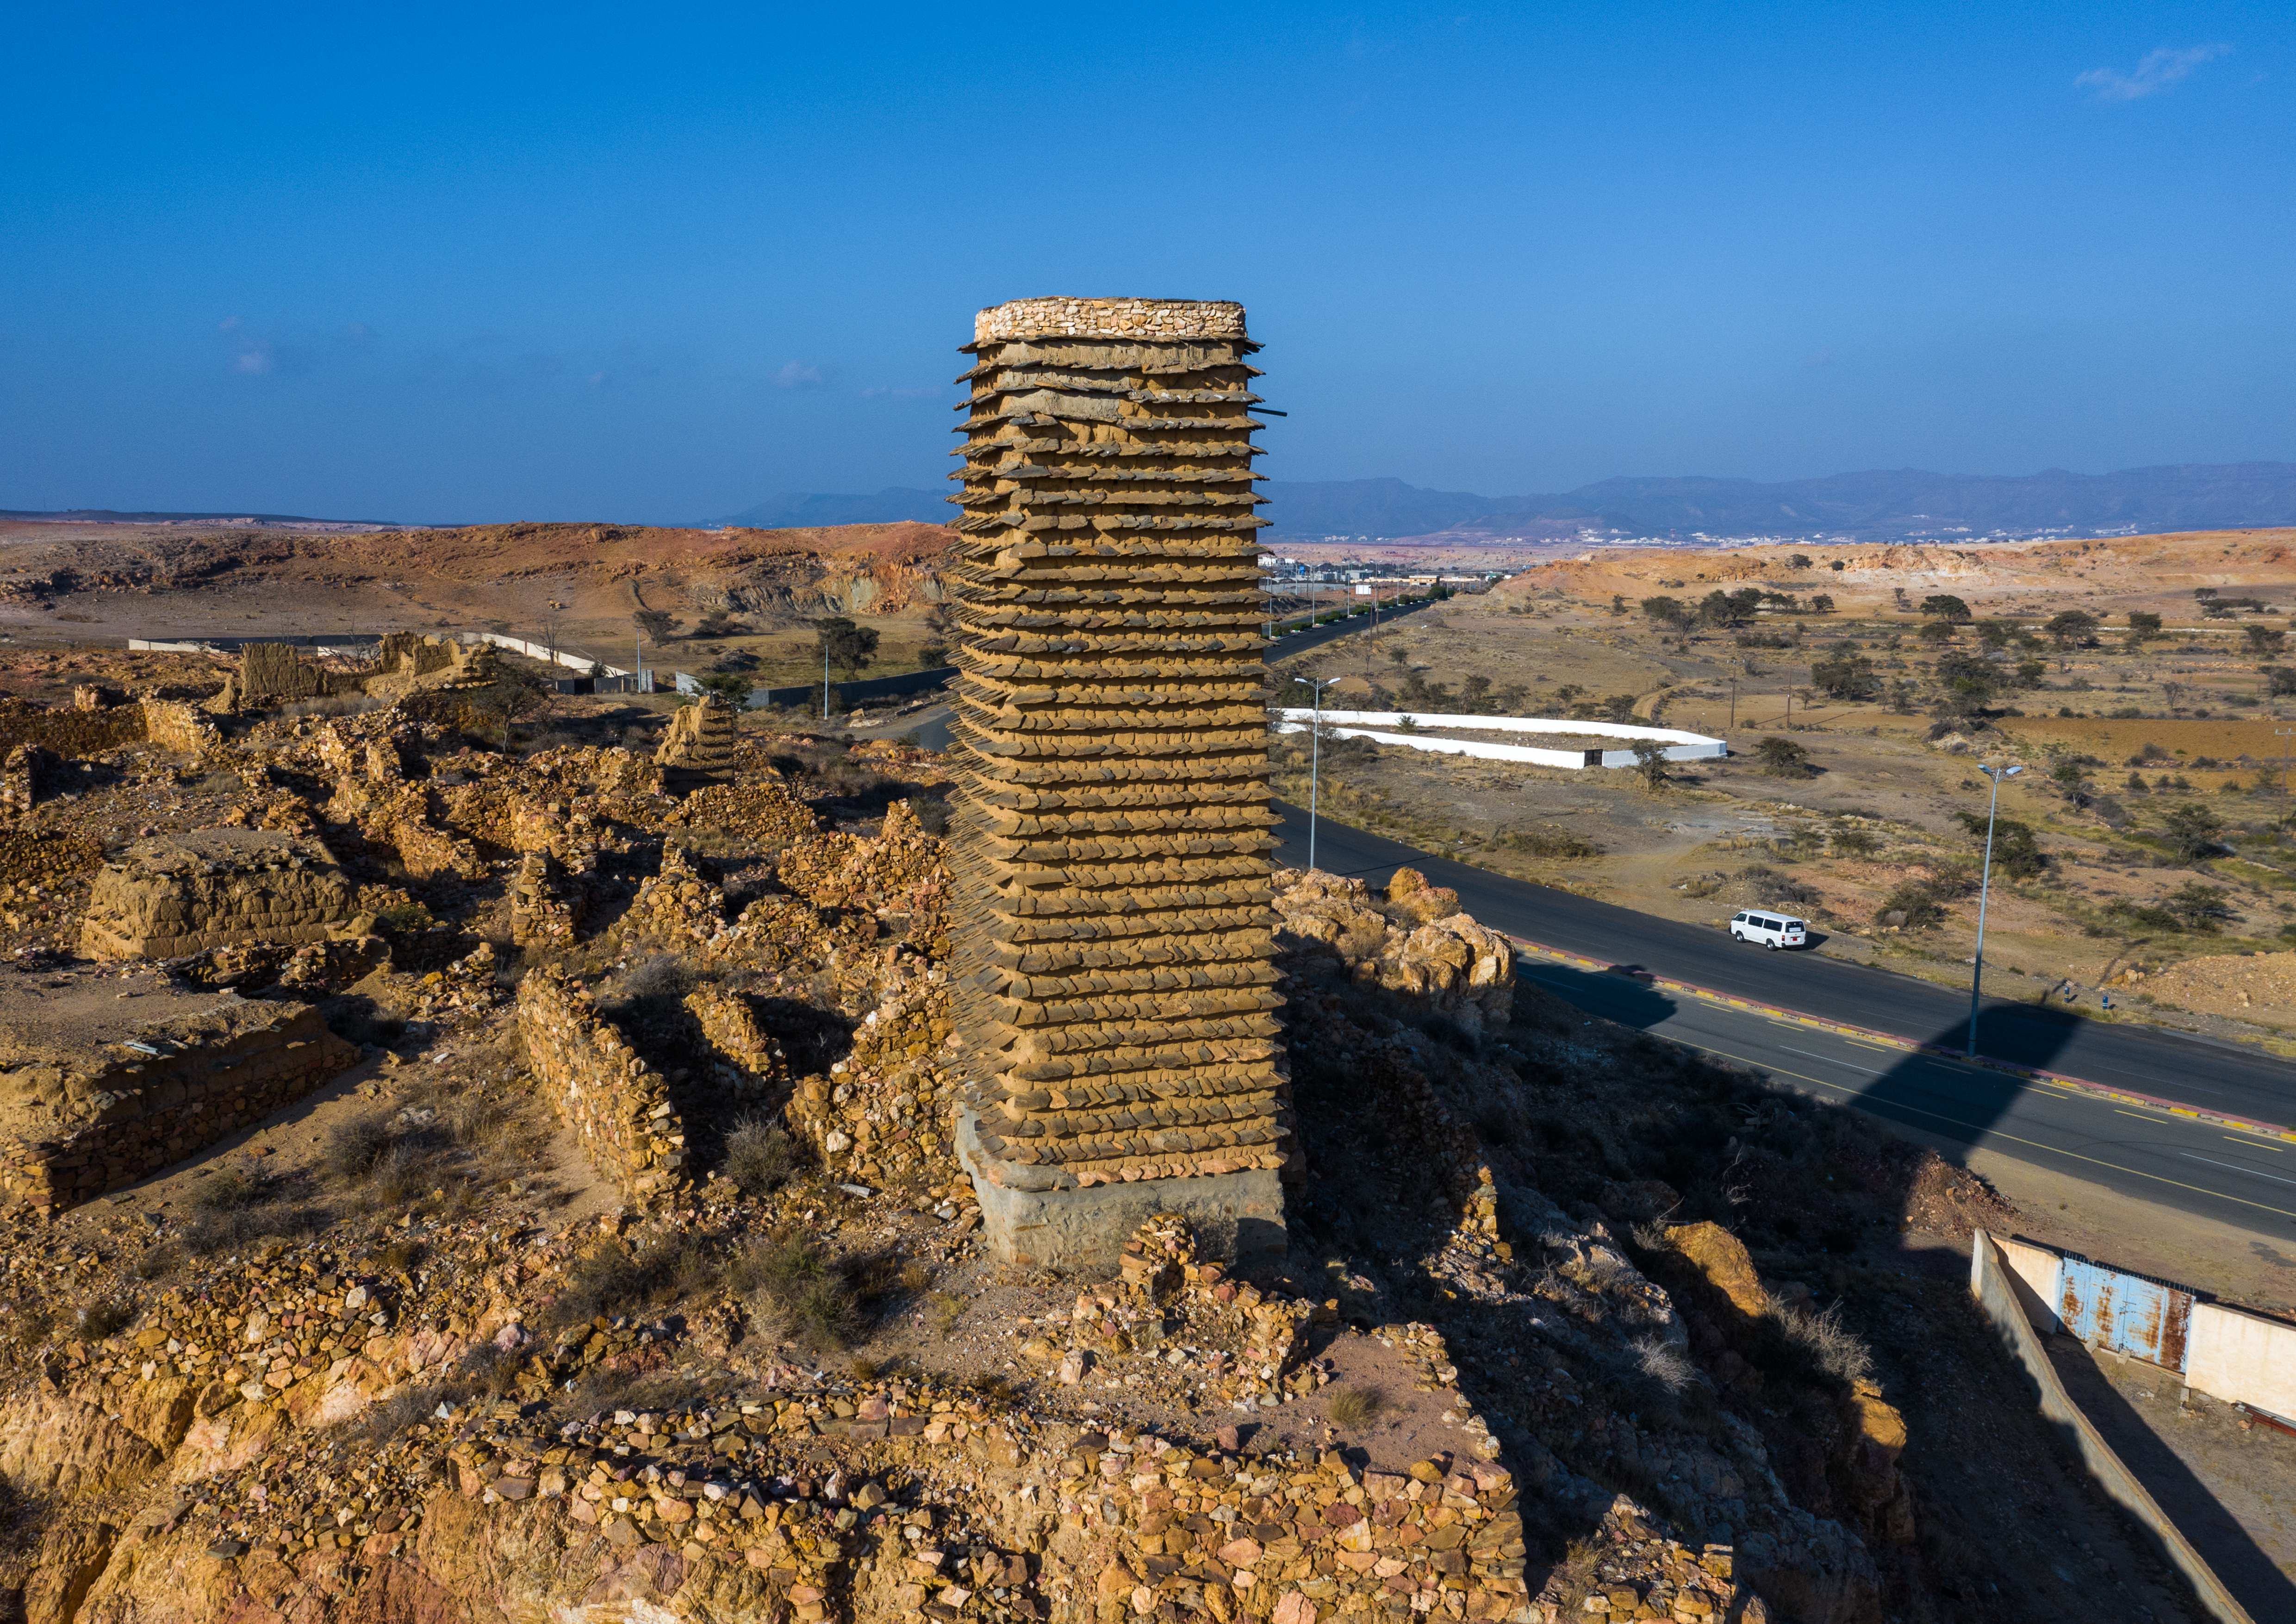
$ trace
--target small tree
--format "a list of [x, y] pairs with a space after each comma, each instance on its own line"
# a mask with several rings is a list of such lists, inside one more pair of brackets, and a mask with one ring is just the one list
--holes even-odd
[[2163, 833], [2179, 857], [2187, 862], [2200, 860], [2216, 853], [2225, 824], [2218, 815], [2198, 802], [2186, 802], [2171, 808], [2163, 817]]
[[[1829, 594], [1814, 594], [1808, 600], [1810, 611], [1815, 613], [1832, 613], [1835, 607], [1835, 602]], [[1838, 569], [1841, 567], [1837, 563], [1834, 568]]]
[[2161, 907], [2174, 918], [2182, 929], [2198, 934], [2217, 934], [2221, 923], [2233, 916], [2226, 890], [2192, 882], [2162, 899]]
[[2160, 636], [2162, 631], [2162, 617], [2158, 614], [2141, 611], [2131, 611], [2128, 616], [2130, 641], [2140, 644], [2146, 640]]
[[2046, 623], [2043, 628], [2061, 651], [2094, 644], [2100, 623], [2096, 616], [2086, 611], [2075, 609], [2061, 611]]
[[1811, 568], [1812, 561], [1808, 555], [1796, 552], [1789, 559], [1789, 567], [1799, 570]]
[[1795, 742], [1779, 735], [1764, 735], [1759, 742], [1754, 754], [1760, 771], [1766, 775], [1792, 779], [1803, 779], [1812, 775], [1808, 750]]
[[653, 609], [641, 609], [633, 613], [631, 619], [639, 630], [657, 644], [668, 641], [682, 624], [682, 619], [664, 611]]
[[[2019, 820], [1997, 818], [1992, 824], [1993, 866], [2011, 880], [2024, 881], [2038, 877], [2048, 867], [2051, 858], [2041, 849], [2030, 826]], [[1987, 833], [1988, 817], [1971, 812], [1957, 812], [1955, 818], [1981, 844]]]
[[719, 671], [700, 677], [698, 681], [700, 687], [706, 693], [715, 695], [728, 704], [739, 709], [747, 706], [753, 685], [750, 677], [737, 672]]
[[1490, 677], [1476, 673], [1464, 678], [1463, 684], [1464, 694], [1468, 703], [1479, 711], [1485, 707], [1491, 685]]
[[1881, 693], [1882, 681], [1869, 657], [1843, 651], [1829, 659], [1814, 661], [1811, 667], [1812, 684], [1830, 697], [1838, 701], [1857, 701], [1871, 699]]
[[1960, 597], [1951, 595], [1932, 595], [1924, 598], [1920, 606], [1920, 613], [1925, 616], [1938, 616], [1952, 621], [1966, 621], [1972, 619], [1972, 612], [1966, 603]]
[[1846, 568], [1846, 561], [1839, 560], [1830, 561], [1829, 568], [1835, 572], [1843, 572]]
[[2258, 659], [2276, 658], [2284, 653], [2287, 642], [2287, 633], [2282, 630], [2271, 628], [2259, 625], [2250, 625], [2244, 631], [2250, 654]]
[[1660, 595], [1640, 599], [1639, 607], [1645, 616], [1678, 632], [1686, 631], [1695, 618], [1694, 613], [1689, 607], [1672, 596]]
[[2263, 673], [2267, 682], [2267, 693], [2270, 697], [2283, 697], [2296, 694], [2296, 668], [2283, 667], [2266, 668]]
[[1652, 793], [1660, 790], [1667, 782], [1668, 775], [1664, 743], [1655, 740], [1636, 740], [1631, 745], [1636, 765], [1636, 770], [1642, 779], [1645, 789]]
[[873, 663], [881, 637], [877, 628], [861, 627], [848, 617], [826, 617], [813, 623], [816, 632], [815, 655], [828, 666], [844, 670], [849, 679]]

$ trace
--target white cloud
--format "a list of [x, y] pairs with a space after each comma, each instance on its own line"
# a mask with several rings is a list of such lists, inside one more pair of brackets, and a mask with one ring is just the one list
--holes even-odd
[[790, 389], [819, 386], [825, 379], [822, 369], [812, 363], [793, 359], [787, 363], [775, 373], [774, 381], [780, 387]]
[[2143, 58], [2133, 73], [2124, 74], [2114, 69], [2100, 68], [2078, 75], [2075, 84], [2094, 90], [2101, 100], [2112, 102], [2133, 101], [2161, 94], [2177, 85], [2210, 62], [2227, 53], [2232, 47], [2225, 45], [2205, 45], [2184, 48], [2158, 47]]
[[890, 398], [906, 400], [936, 398], [944, 392], [941, 389], [931, 387], [870, 386], [860, 390], [863, 398]]
[[273, 347], [267, 340], [250, 338], [241, 340], [234, 361], [234, 371], [245, 374], [265, 374], [275, 370], [276, 360]]

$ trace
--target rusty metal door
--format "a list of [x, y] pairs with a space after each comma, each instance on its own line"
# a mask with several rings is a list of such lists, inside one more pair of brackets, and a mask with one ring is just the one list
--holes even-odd
[[2180, 1372], [2185, 1368], [2189, 1324], [2194, 1300], [2190, 1293], [2166, 1284], [2097, 1265], [2072, 1253], [2062, 1258], [2059, 1314], [2067, 1333], [2091, 1344], [2132, 1355], [2168, 1369]]

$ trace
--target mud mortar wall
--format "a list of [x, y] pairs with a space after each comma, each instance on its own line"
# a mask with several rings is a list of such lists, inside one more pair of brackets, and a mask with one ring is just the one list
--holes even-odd
[[357, 1051], [328, 1030], [312, 1007], [288, 1005], [271, 1021], [222, 1041], [189, 1045], [176, 1054], [112, 1062], [70, 1086], [74, 1103], [90, 1118], [86, 1125], [55, 1137], [0, 1140], [0, 1199], [50, 1212], [79, 1204], [193, 1154], [313, 1091], [358, 1060]]
[[951, 865], [962, 916], [956, 1019], [971, 1069], [982, 1177], [1022, 1192], [1280, 1169], [1289, 1154], [1273, 950], [1262, 637], [1256, 559], [1250, 380], [1241, 306], [1180, 300], [1023, 300], [981, 313], [964, 457], [955, 590], [963, 643], [957, 693], [964, 832]]
[[592, 1161], [635, 1204], [655, 1201], [683, 1182], [687, 1161], [684, 1123], [669, 1099], [665, 1079], [644, 1062], [615, 1027], [599, 1015], [588, 993], [546, 968], [529, 972], [521, 983], [516, 1019], [530, 1069], [559, 1113], [577, 1133]]

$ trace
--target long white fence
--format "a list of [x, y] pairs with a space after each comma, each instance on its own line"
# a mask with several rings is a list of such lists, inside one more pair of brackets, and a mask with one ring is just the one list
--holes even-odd
[[[1664, 759], [1678, 761], [1726, 757], [1728, 750], [1725, 741], [1677, 729], [1557, 718], [1529, 718], [1454, 713], [1340, 710], [1326, 709], [1320, 711], [1320, 722], [1340, 736], [1477, 759], [1515, 761], [1569, 769], [1633, 767], [1637, 760], [1631, 748], [1570, 750], [1439, 737], [1416, 730], [1425, 728], [1590, 736], [1596, 739], [1662, 742]], [[1319, 713], [1312, 708], [1281, 709], [1276, 732], [1303, 732], [1316, 722]], [[1394, 731], [1408, 723], [1414, 731]]]

